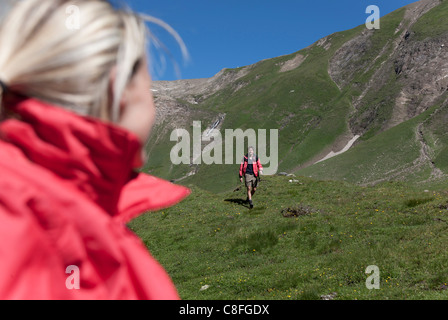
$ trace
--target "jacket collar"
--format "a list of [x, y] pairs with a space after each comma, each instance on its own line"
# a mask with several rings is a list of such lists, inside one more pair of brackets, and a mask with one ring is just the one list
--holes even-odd
[[81, 116], [70, 111], [44, 103], [36, 99], [15, 97], [4, 101], [7, 111], [11, 113], [7, 120], [0, 123], [0, 138], [20, 148], [28, 159], [42, 167], [52, 172], [75, 187], [113, 216], [121, 216], [122, 221], [127, 221], [142, 212], [150, 210], [156, 210], [173, 205], [191, 193], [188, 189], [145, 174], [138, 174], [135, 170], [142, 165], [140, 154], [142, 145], [137, 137], [131, 132], [111, 124], [89, 117]]

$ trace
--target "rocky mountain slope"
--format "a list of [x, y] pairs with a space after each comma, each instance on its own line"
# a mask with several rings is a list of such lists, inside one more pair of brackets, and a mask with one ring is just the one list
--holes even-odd
[[[296, 53], [261, 61], [253, 65], [235, 69], [224, 69], [212, 78], [154, 82], [153, 89], [158, 111], [158, 119], [148, 149], [150, 160], [145, 170], [174, 180], [188, 177], [182, 181], [217, 191], [230, 189], [234, 185], [238, 161], [233, 165], [221, 165], [217, 171], [216, 165], [174, 165], [169, 161], [170, 149], [177, 143], [170, 140], [170, 132], [177, 127], [191, 131], [193, 121], [202, 121], [202, 131], [217, 123], [217, 129], [279, 129], [278, 149], [279, 171], [314, 176], [318, 178], [345, 179], [361, 183], [372, 183], [393, 179], [408, 179], [420, 181], [443, 179], [448, 172], [448, 131], [445, 126], [448, 115], [448, 2], [444, 0], [421, 0], [381, 18], [381, 29], [371, 31], [363, 25], [351, 30], [335, 33]], [[349, 142], [354, 144], [349, 151], [339, 154]], [[221, 182], [220, 188], [214, 187], [217, 173]], [[329, 158], [330, 153], [339, 155]]]

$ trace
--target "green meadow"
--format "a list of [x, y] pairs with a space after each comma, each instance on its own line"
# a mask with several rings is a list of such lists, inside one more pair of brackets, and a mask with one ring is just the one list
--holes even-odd
[[[363, 187], [345, 182], [316, 180], [303, 177], [265, 176], [254, 198], [255, 207], [251, 210], [245, 201], [246, 196], [243, 187], [217, 195], [192, 186], [192, 195], [172, 208], [145, 214], [132, 221], [129, 226], [143, 241], [153, 256], [161, 263], [171, 276], [182, 299], [242, 299], [318, 300], [327, 295], [340, 300], [364, 299], [448, 299], [448, 252], [448, 196], [447, 185], [425, 189], [398, 182], [388, 182], [374, 186]], [[370, 274], [366, 273], [367, 266], [377, 266], [379, 271], [379, 289], [367, 289], [366, 282]]]

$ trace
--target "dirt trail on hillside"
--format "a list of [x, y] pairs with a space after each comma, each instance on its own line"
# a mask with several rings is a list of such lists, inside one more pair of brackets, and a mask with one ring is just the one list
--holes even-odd
[[[426, 165], [429, 165], [431, 169], [431, 173], [429, 177], [423, 182], [429, 182], [442, 179], [444, 178], [448, 178], [448, 175], [446, 174], [436, 166], [430, 155], [430, 146], [426, 143], [423, 130], [424, 122], [417, 124], [415, 131], [415, 137], [416, 141], [420, 146], [420, 150], [418, 158], [416, 158], [410, 166], [403, 165], [402, 167], [393, 169], [386, 173], [383, 178], [363, 184], [363, 186], [370, 186], [375, 185], [382, 182], [388, 181], [409, 175], [417, 171]], [[439, 109], [438, 108], [428, 119], [436, 115]]]
[[420, 123], [417, 127], [416, 132], [417, 130], [417, 138], [420, 143], [421, 147], [420, 151], [420, 155], [419, 160], [420, 158], [423, 163], [428, 163], [430, 166], [432, 171], [429, 180], [438, 179], [443, 178], [444, 174], [440, 169], [436, 167], [435, 163], [431, 159], [429, 151], [430, 151], [430, 147], [427, 144], [424, 138], [424, 134], [422, 128], [424, 123]]

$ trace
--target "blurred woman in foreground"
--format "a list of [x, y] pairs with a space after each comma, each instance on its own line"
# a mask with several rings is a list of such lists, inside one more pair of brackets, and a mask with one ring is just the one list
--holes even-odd
[[[131, 219], [148, 210], [156, 210], [176, 204], [190, 193], [188, 189], [136, 171], [143, 164], [142, 151], [155, 118], [155, 108], [150, 89], [151, 83], [146, 58], [148, 31], [143, 17], [127, 11], [115, 9], [105, 0], [28, 0], [17, 2], [0, 27], [0, 246], [0, 299], [179, 299], [177, 292], [166, 272], [150, 255], [142, 242], [124, 225]], [[67, 28], [69, 5], [79, 10], [79, 28]]]

